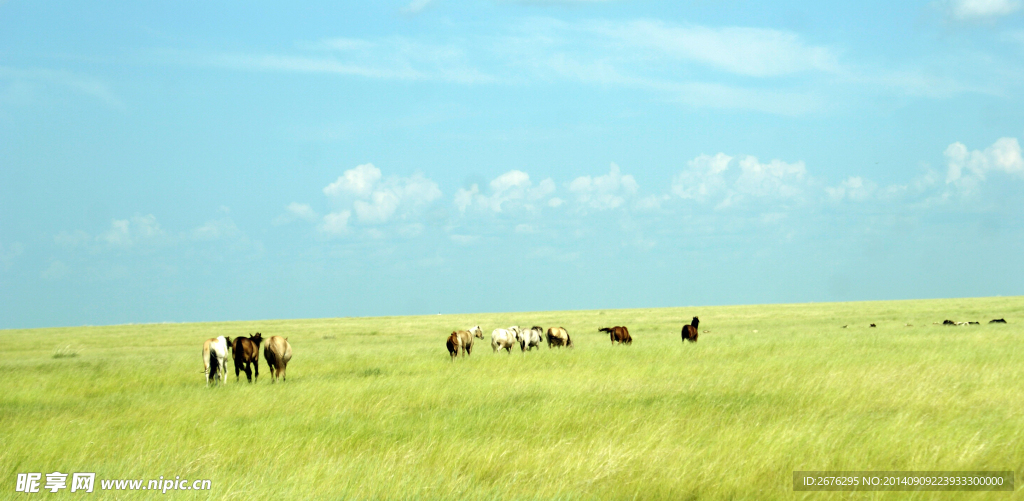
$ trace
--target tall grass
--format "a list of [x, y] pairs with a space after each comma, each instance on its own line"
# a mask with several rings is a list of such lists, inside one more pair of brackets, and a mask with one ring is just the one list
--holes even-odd
[[[175, 493], [175, 498], [252, 499], [309, 498], [342, 499], [985, 499], [998, 493], [793, 493], [793, 470], [1012, 470], [1024, 473], [1024, 353], [1021, 349], [1024, 297], [946, 300], [554, 312], [147, 325], [0, 331], [0, 366], [6, 382], [0, 400], [0, 467], [11, 485], [20, 472], [97, 472], [97, 478], [211, 478], [212, 491]], [[295, 351], [286, 382], [272, 385], [265, 362], [255, 385], [230, 375], [228, 385], [206, 388], [200, 352], [206, 338], [256, 333], [287, 336]], [[489, 330], [514, 324], [567, 327], [577, 348], [493, 354], [489, 345]], [[471, 356], [451, 363], [443, 343], [451, 330], [478, 324], [486, 330]], [[597, 327], [626, 324], [634, 338], [633, 346], [613, 346]], [[701, 318], [699, 343], [681, 343], [679, 330], [695, 314]], [[82, 346], [76, 358], [53, 358], [53, 346]], [[983, 321], [980, 326], [948, 327], [932, 324], [946, 319]], [[986, 325], [988, 319], [1001, 317], [1010, 324]]]

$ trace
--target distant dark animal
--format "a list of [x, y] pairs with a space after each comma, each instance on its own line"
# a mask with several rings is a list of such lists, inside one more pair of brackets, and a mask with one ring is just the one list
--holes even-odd
[[872, 323], [871, 323], [869, 327], [873, 327], [872, 328], [876, 327], [876, 324]]
[[575, 347], [566, 329], [562, 327], [552, 327], [547, 330], [547, 341], [549, 348], [555, 346], [559, 347], [564, 346], [571, 348]]
[[543, 339], [544, 331], [542, 327], [534, 326], [529, 329], [520, 332], [517, 337], [522, 351], [531, 351], [535, 347], [539, 348], [540, 344]]
[[699, 319], [696, 315], [692, 320], [690, 325], [685, 325], [682, 327], [681, 336], [683, 341], [696, 342], [698, 337], [698, 331]]
[[483, 339], [483, 334], [479, 324], [467, 330], [463, 330], [455, 331], [458, 337], [459, 348], [462, 352], [463, 356], [469, 356], [472, 350], [475, 338]]
[[980, 325], [980, 322], [974, 321], [970, 321], [969, 320], [968, 325]]
[[459, 336], [457, 332], [452, 332], [448, 338], [446, 342], [446, 346], [449, 352], [452, 362], [458, 356], [459, 350]]
[[957, 323], [951, 320], [949, 320], [947, 319], [942, 322], [943, 325], [956, 325]]
[[258, 371], [259, 347], [262, 341], [262, 335], [258, 331], [255, 335], [251, 335], [247, 338], [240, 336], [235, 338], [233, 346], [233, 355], [236, 373], [236, 381], [238, 380], [240, 371], [245, 371], [249, 383], [253, 382], [253, 371], [249, 366], [254, 366], [256, 379], [258, 382]]
[[844, 329], [848, 327], [848, 325], [843, 325], [842, 328], [844, 328]]
[[220, 337], [208, 339], [204, 342], [203, 353], [203, 358], [207, 383], [208, 387], [212, 381], [215, 385], [219, 374], [222, 383], [226, 383], [227, 371], [225, 362], [230, 346], [231, 339], [220, 335]]
[[998, 319], [996, 319], [990, 320], [989, 324], [996, 323], [1004, 323], [1002, 324], [1008, 323], [1002, 318]]
[[620, 344], [631, 344], [632, 340], [627, 328], [623, 326], [616, 326], [614, 327], [608, 327], [599, 329], [599, 331], [609, 333], [610, 339], [613, 344], [617, 342]]
[[264, 358], [271, 372], [272, 382], [278, 379], [286, 380], [286, 367], [292, 357], [292, 352], [290, 344], [287, 339], [279, 336], [271, 336], [268, 340], [264, 348]]

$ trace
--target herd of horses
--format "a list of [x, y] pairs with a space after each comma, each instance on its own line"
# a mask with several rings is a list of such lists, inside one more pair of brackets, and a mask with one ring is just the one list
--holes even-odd
[[[491, 334], [491, 346], [494, 353], [503, 350], [510, 354], [513, 347], [518, 344], [522, 352], [530, 351], [535, 347], [539, 349], [544, 339], [545, 330], [540, 325], [525, 329], [516, 326], [494, 329]], [[478, 325], [466, 330], [453, 331], [446, 340], [446, 347], [453, 362], [461, 353], [465, 356], [471, 355], [475, 339], [484, 339], [482, 328]], [[562, 347], [574, 348], [574, 344], [565, 327], [551, 327], [546, 330], [546, 341], [549, 348]], [[632, 338], [626, 326], [600, 327], [599, 332], [608, 333], [612, 344], [632, 344]], [[696, 342], [698, 337], [699, 318], [694, 316], [690, 324], [683, 326], [681, 333], [682, 342]]]
[[[263, 341], [262, 334], [258, 332], [248, 337], [239, 336], [233, 339], [223, 336], [208, 339], [204, 343], [202, 355], [206, 374], [207, 386], [218, 383], [218, 376], [221, 383], [226, 383], [228, 372], [226, 361], [230, 352], [235, 367], [236, 381], [240, 379], [240, 373], [244, 372], [249, 382], [253, 382], [253, 372], [258, 382], [259, 360], [259, 348]], [[286, 380], [286, 367], [292, 356], [292, 350], [287, 338], [271, 336], [263, 347], [264, 358], [271, 371], [272, 383], [278, 379]]]
[[[258, 381], [259, 371], [259, 349], [264, 340], [261, 333], [233, 338], [223, 336], [208, 339], [204, 342], [202, 354], [207, 385], [227, 382], [228, 373], [227, 362], [229, 355], [233, 361], [237, 382], [242, 372], [246, 374], [248, 382]], [[511, 353], [512, 348], [517, 344], [523, 352], [539, 348], [545, 340], [549, 348], [575, 347], [572, 339], [565, 327], [551, 327], [547, 329], [537, 326], [526, 329], [515, 326], [493, 329], [491, 336], [492, 351], [496, 353], [501, 350]], [[272, 336], [266, 340], [263, 351], [264, 359], [271, 370], [272, 383], [279, 379], [286, 380], [286, 367], [292, 357], [292, 350], [287, 338]], [[484, 339], [482, 328], [478, 325], [471, 328], [452, 332], [446, 340], [446, 347], [453, 361], [461, 353], [465, 356], [471, 355], [475, 339]], [[608, 333], [612, 344], [632, 344], [632, 338], [626, 326], [615, 326], [600, 328], [599, 332]], [[690, 325], [684, 325], [681, 332], [682, 341], [697, 342], [699, 319], [695, 315]]]

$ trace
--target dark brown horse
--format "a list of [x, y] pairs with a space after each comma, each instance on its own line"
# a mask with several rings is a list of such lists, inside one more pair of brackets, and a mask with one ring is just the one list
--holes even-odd
[[610, 339], [613, 344], [617, 342], [620, 344], [631, 344], [632, 340], [627, 328], [623, 326], [617, 326], [613, 327], [608, 327], [599, 329], [600, 332], [606, 332], [610, 334]]
[[240, 336], [235, 338], [232, 349], [236, 373], [236, 381], [238, 380], [240, 371], [245, 371], [249, 383], [253, 382], [253, 372], [250, 368], [250, 364], [254, 365], [256, 379], [258, 382], [258, 371], [259, 347], [262, 341], [262, 334], [258, 332], [247, 338]]
[[690, 325], [684, 325], [681, 332], [681, 336], [683, 341], [696, 342], [698, 337], [698, 332], [699, 318], [696, 316], [694, 316]]
[[459, 342], [459, 332], [452, 332], [448, 338], [446, 342], [446, 346], [449, 352], [452, 362], [458, 356], [460, 340]]

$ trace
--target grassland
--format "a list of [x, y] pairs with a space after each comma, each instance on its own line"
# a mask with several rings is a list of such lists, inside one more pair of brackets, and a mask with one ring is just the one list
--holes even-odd
[[[1018, 484], [1024, 480], [1024, 297], [942, 300], [684, 308], [110, 326], [0, 331], [0, 367], [4, 382], [0, 400], [0, 468], [7, 482], [0, 497], [12, 497], [17, 472], [95, 472], [98, 479], [175, 477], [212, 480], [211, 491], [174, 492], [174, 499], [992, 499], [1023, 498], [1019, 493], [792, 492], [793, 470], [1015, 470]], [[235, 336], [255, 332], [289, 337], [295, 354], [285, 384], [271, 384], [265, 363], [258, 384], [235, 383], [205, 388], [200, 353], [203, 339], [219, 335]], [[489, 330], [514, 324], [567, 327], [577, 348], [493, 354], [489, 346]], [[450, 362], [443, 343], [450, 330], [481, 324], [486, 334], [470, 358]], [[597, 327], [627, 324], [634, 338], [633, 346], [612, 346]], [[702, 319], [699, 343], [683, 345], [678, 330], [695, 314]], [[103, 492], [90, 493], [90, 499], [160, 497], [154, 492]], [[945, 319], [983, 321], [982, 325], [956, 328], [932, 325]], [[66, 491], [35, 494], [48, 499], [77, 496]], [[1009, 325], [984, 324], [1003, 316]]]

